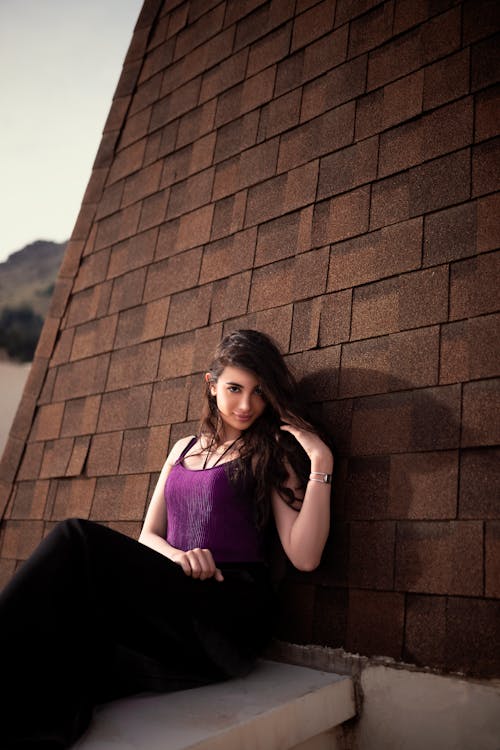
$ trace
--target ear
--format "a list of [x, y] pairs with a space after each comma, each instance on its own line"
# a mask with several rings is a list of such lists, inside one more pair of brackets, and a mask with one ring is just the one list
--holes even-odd
[[215, 383], [214, 383], [210, 373], [206, 372], [204, 377], [205, 381], [210, 388], [210, 392], [212, 396], [216, 396], [216, 392]]

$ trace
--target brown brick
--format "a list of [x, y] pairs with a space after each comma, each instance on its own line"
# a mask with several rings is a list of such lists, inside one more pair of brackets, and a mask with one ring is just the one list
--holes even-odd
[[500, 253], [490, 253], [454, 263], [451, 267], [450, 290], [450, 319], [464, 318], [496, 311], [498, 307], [498, 286]]
[[194, 370], [192, 370], [195, 347], [195, 339], [193, 331], [179, 335], [167, 337], [163, 339], [158, 374], [158, 379], [165, 378], [171, 378], [189, 374]]
[[67, 244], [59, 271], [60, 276], [65, 277], [74, 278], [78, 270], [82, 256], [82, 251], [86, 244], [82, 241], [73, 241], [69, 240]]
[[422, 111], [423, 77], [422, 71], [417, 72], [399, 80], [358, 99], [356, 113], [356, 140], [368, 137], [417, 115]]
[[[184, 289], [195, 286], [199, 276], [202, 253], [202, 247], [193, 249], [154, 264], [148, 268], [148, 273], [143, 300], [151, 300], [159, 298], [158, 303], [163, 300], [164, 304], [168, 304], [165, 300], [165, 296]], [[165, 308], [165, 316], [169, 309]]]
[[180, 118], [177, 138], [176, 147], [181, 148], [187, 144], [197, 140], [211, 131], [214, 125], [217, 100], [214, 99], [187, 113]]
[[247, 70], [247, 75], [250, 77], [267, 67], [279, 61], [288, 55], [292, 28], [292, 23], [290, 22], [273, 31], [263, 38], [258, 40], [250, 46]]
[[499, 110], [499, 101], [500, 85], [479, 94], [475, 96], [475, 142], [498, 136], [500, 130], [498, 114]]
[[2, 538], [2, 546], [1, 550], [2, 558], [24, 560], [28, 558], [33, 552], [42, 539], [43, 535], [43, 521], [37, 520], [32, 521], [18, 520], [10, 520], [6, 522]]
[[388, 517], [403, 519], [455, 519], [457, 503], [458, 463], [457, 451], [441, 451], [393, 455], [390, 458], [390, 472], [388, 506], [386, 512]]
[[262, 181], [274, 175], [276, 170], [276, 162], [278, 151], [278, 139], [274, 139], [247, 150], [230, 160], [225, 162], [217, 167], [213, 190], [213, 197], [216, 201], [228, 194]]
[[129, 430], [124, 433], [123, 446], [119, 470], [120, 474], [130, 474], [155, 471], [160, 471], [166, 459], [168, 451], [169, 428], [164, 426], [157, 426], [148, 428]]
[[251, 271], [247, 271], [219, 281], [214, 284], [210, 316], [210, 322], [217, 322], [246, 312], [250, 289], [251, 277]]
[[396, 592], [360, 590], [350, 589], [349, 594], [349, 601], [347, 635], [345, 645], [347, 651], [364, 655], [385, 655], [400, 661], [403, 642], [404, 620], [404, 595]]
[[426, 67], [424, 71], [424, 97], [423, 101], [424, 109], [430, 109], [463, 96], [469, 92], [469, 48], [468, 48]]
[[482, 595], [483, 541], [482, 523], [473, 521], [419, 522], [398, 522], [396, 546], [396, 588], [408, 591], [437, 594]]
[[212, 190], [212, 186], [214, 177], [214, 169], [211, 168], [197, 174], [182, 182], [178, 183], [171, 188], [167, 211], [166, 218], [170, 219], [195, 209], [209, 202]]
[[145, 137], [147, 135], [152, 111], [152, 107], [148, 107], [137, 113], [129, 112], [125, 120], [123, 129], [120, 136], [119, 143], [119, 148], [125, 148]]
[[166, 333], [169, 335], [177, 333], [207, 325], [209, 318], [212, 289], [211, 285], [206, 285], [194, 289], [178, 293], [172, 296], [168, 317]]
[[498, 49], [500, 35], [497, 34], [471, 46], [471, 90], [476, 91], [489, 85], [497, 83], [500, 77]]
[[408, 173], [398, 174], [380, 181], [372, 183], [370, 224], [370, 228], [373, 229], [410, 218], [410, 204], [409, 181]]
[[500, 138], [496, 138], [473, 147], [472, 170], [472, 195], [476, 196], [495, 191], [500, 190]]
[[53, 366], [68, 362], [70, 357], [75, 328], [71, 328], [63, 331], [58, 331], [59, 335], [55, 346], [53, 354], [50, 359], [50, 365]]
[[270, 219], [314, 202], [316, 191], [319, 164], [317, 160], [297, 168], [277, 177], [255, 186], [249, 190], [247, 202], [246, 225], [265, 222]]
[[255, 266], [266, 264], [287, 257], [292, 256], [296, 254], [300, 228], [302, 212], [298, 211], [275, 219], [258, 227], [258, 232], [255, 261]]
[[254, 109], [264, 104], [273, 98], [273, 93], [276, 70], [275, 66], [267, 68], [229, 90], [219, 96], [215, 120], [215, 124], [217, 128], [225, 124], [241, 115]]
[[489, 250], [496, 249], [500, 244], [500, 195], [496, 194], [480, 199], [477, 203], [477, 248], [478, 252], [483, 252]]
[[44, 378], [41, 382], [43, 385], [38, 401], [39, 404], [45, 404], [50, 403], [53, 399], [53, 394], [56, 377], [56, 372], [57, 368], [53, 368], [46, 371], [46, 374]]
[[215, 163], [221, 161], [237, 154], [254, 145], [256, 142], [260, 111], [255, 110], [221, 127], [217, 132], [214, 159]]
[[456, 149], [466, 146], [472, 141], [473, 123], [473, 110], [471, 98], [467, 98], [438, 109], [416, 121], [404, 124], [392, 129], [381, 135], [380, 144], [379, 175], [383, 177]]
[[109, 313], [114, 313], [118, 311], [132, 307], [140, 303], [142, 298], [146, 273], [146, 268], [144, 267], [125, 274], [114, 279], [109, 306]]
[[161, 340], [157, 340], [136, 345], [112, 352], [108, 376], [105, 390], [109, 391], [155, 381], [160, 353]]
[[354, 103], [349, 103], [322, 115], [313, 122], [304, 124], [285, 134], [281, 138], [278, 165], [278, 172], [286, 171], [300, 164], [310, 161], [316, 157], [336, 150], [352, 142], [355, 110]]
[[106, 249], [92, 254], [83, 259], [82, 263], [80, 264], [73, 288], [74, 293], [103, 281], [106, 277], [110, 254], [110, 250]]
[[81, 475], [86, 462], [90, 444], [90, 436], [82, 436], [75, 439], [72, 451], [66, 470], [66, 477]]
[[[111, 106], [104, 128], [104, 133], [108, 134], [112, 131], [116, 132], [120, 130], [122, 126], [132, 98], [130, 95], [125, 95], [121, 96], [114, 96]], [[107, 177], [107, 169], [106, 172]]]
[[215, 203], [213, 217], [210, 240], [217, 240], [239, 231], [243, 228], [246, 205], [247, 191], [243, 191], [229, 196]]
[[367, 88], [371, 90], [416, 70], [426, 64], [457, 51], [460, 47], [461, 25], [461, 19], [460, 8], [453, 8], [447, 12], [432, 18], [420, 26], [398, 36], [370, 53]]
[[447, 603], [446, 642], [446, 668], [474, 675], [492, 677], [498, 674], [498, 662], [497, 653], [492, 646], [498, 644], [498, 624], [500, 617], [500, 602], [493, 600], [481, 600], [477, 598], [449, 597]]
[[61, 521], [71, 517], [77, 517], [88, 518], [92, 502], [95, 486], [95, 479], [81, 478], [68, 480], [68, 479], [59, 480], [57, 483], [54, 504], [50, 516], [51, 521]]
[[308, 403], [329, 400], [337, 397], [338, 385], [338, 373], [340, 362], [340, 346], [333, 346], [322, 349], [310, 350], [294, 356], [294, 371], [300, 383], [301, 390], [305, 399]]
[[446, 645], [446, 597], [409, 595], [407, 597], [405, 631], [405, 644], [403, 654], [404, 661], [421, 666], [443, 667]]
[[97, 434], [92, 437], [91, 446], [86, 468], [87, 475], [91, 477], [93, 476], [112, 475], [117, 473], [122, 445], [122, 440], [123, 436], [122, 432], [111, 432], [107, 433]]
[[158, 100], [154, 103], [150, 122], [150, 132], [151, 132], [171, 122], [197, 106], [201, 82], [201, 76], [199, 76], [181, 86], [168, 95]]
[[500, 496], [500, 475], [499, 450], [494, 448], [485, 448], [481, 449], [463, 451], [461, 459], [460, 474], [459, 517], [466, 519], [499, 519], [500, 511], [498, 500]]
[[411, 0], [396, 0], [394, 11], [394, 20], [393, 33], [398, 34], [424, 22], [432, 14], [441, 10], [446, 6], [442, 3], [437, 7], [427, 2], [416, 3]]
[[204, 73], [202, 79], [199, 102], [202, 103], [217, 96], [223, 92], [239, 83], [245, 78], [245, 74], [249, 52], [247, 47], [246, 49], [241, 50]]
[[385, 520], [391, 517], [388, 513], [389, 480], [390, 472], [390, 456], [374, 456], [364, 457], [351, 457], [346, 462], [346, 469], [342, 477], [341, 487], [342, 501], [345, 506], [345, 515], [348, 520]]
[[37, 400], [35, 396], [24, 392], [10, 427], [9, 435], [23, 441], [27, 438], [31, 430], [33, 423], [33, 419], [37, 404]]
[[111, 282], [109, 281], [78, 293], [72, 296], [70, 302], [67, 315], [66, 326], [74, 326], [105, 314], [108, 306], [111, 289]]
[[336, 344], [349, 339], [350, 331], [352, 292], [349, 290], [325, 295], [321, 299], [321, 308], [319, 332], [319, 343], [321, 347], [331, 344]]
[[130, 113], [134, 114], [148, 107], [159, 98], [163, 74], [160, 72], [143, 83], [139, 84], [136, 88], [134, 92], [130, 106]]
[[95, 246], [95, 250], [99, 250], [131, 237], [135, 235], [138, 225], [140, 213], [140, 204], [134, 204], [120, 211], [102, 219], [97, 225], [97, 232]]
[[343, 345], [343, 349], [340, 388], [340, 395], [345, 397], [405, 389], [409, 387], [419, 387], [436, 385], [438, 376], [439, 338], [438, 326], [415, 330]]
[[61, 429], [61, 437], [66, 436], [92, 434], [95, 430], [98, 416], [101, 396], [90, 396], [85, 398], [73, 399], [65, 402], [64, 416]]
[[405, 274], [397, 278], [385, 280], [363, 287], [357, 288], [354, 293], [352, 324], [352, 338], [364, 338], [401, 330], [429, 325], [447, 320], [447, 294], [448, 276], [446, 267], [441, 266], [432, 269]]
[[496, 521], [486, 522], [485, 549], [485, 594], [487, 597], [500, 598], [500, 522]]
[[462, 440], [462, 446], [469, 446], [494, 445], [500, 442], [500, 422], [497, 416], [500, 405], [499, 390], [500, 380], [491, 379], [464, 384], [463, 397]]
[[417, 451], [453, 449], [458, 447], [460, 424], [460, 386], [436, 387], [360, 398], [354, 402], [352, 421], [351, 450], [353, 455], [384, 455], [388, 453], [405, 453]]
[[169, 307], [169, 298], [167, 297], [120, 313], [116, 337], [114, 347], [116, 349], [132, 345], [163, 336], [165, 330]]
[[296, 126], [299, 122], [300, 113], [301, 93], [299, 88], [272, 101], [262, 109], [260, 118], [258, 140], [265, 140]]
[[193, 371], [204, 374], [207, 368], [207, 364], [212, 361], [215, 349], [222, 337], [222, 325], [219, 323], [197, 329], [195, 332], [194, 341], [193, 364]]
[[409, 172], [410, 215], [414, 216], [468, 199], [470, 192], [470, 153], [466, 149], [442, 157], [416, 167]]
[[372, 49], [379, 47], [392, 36], [394, 5], [392, 2], [384, 2], [350, 23], [349, 52], [348, 50], [349, 57], [354, 57]]
[[118, 519], [123, 520], [142, 520], [148, 496], [149, 474], [132, 475], [126, 476], [104, 477], [97, 480], [94, 497], [90, 514], [90, 518], [100, 522]]
[[249, 310], [254, 311], [288, 303], [299, 299], [317, 295], [323, 293], [325, 288], [328, 258], [328, 248], [321, 249], [302, 254], [292, 259], [287, 259], [255, 270], [253, 274], [252, 286], [250, 295]]
[[293, 352], [302, 351], [306, 349], [312, 349], [316, 347], [318, 342], [319, 326], [322, 302], [323, 297], [316, 297], [316, 298], [302, 302], [297, 303], [294, 305], [292, 333], [290, 351]]
[[424, 253], [423, 262], [424, 266], [434, 265], [470, 255], [474, 255], [476, 251], [476, 203], [468, 203], [429, 215], [425, 219]]
[[333, 246], [331, 252], [328, 289], [333, 291], [354, 286], [378, 279], [383, 275], [388, 276], [418, 268], [420, 264], [422, 235], [422, 221], [417, 219], [391, 226]]
[[59, 401], [99, 393], [103, 391], [107, 373], [109, 360], [109, 354], [95, 356], [82, 362], [78, 362], [62, 365], [57, 368], [56, 378], [54, 388], [54, 400]]
[[467, 0], [464, 4], [464, 29], [463, 33], [464, 37], [464, 45], [476, 41], [481, 38], [488, 36], [498, 31], [500, 24], [500, 17], [498, 5], [494, 0]]
[[301, 47], [307, 46], [316, 39], [330, 31], [333, 26], [335, 6], [334, 0], [323, 0], [307, 11], [297, 16], [294, 21], [291, 49], [292, 52]]
[[148, 166], [143, 168], [137, 173], [128, 177], [125, 181], [125, 185], [121, 205], [122, 208], [130, 204], [140, 200], [158, 191], [163, 164], [160, 160]]
[[378, 145], [378, 138], [374, 137], [360, 142], [353, 146], [345, 148], [321, 159], [318, 192], [318, 200], [322, 199], [338, 193], [344, 192], [375, 179], [377, 171]]
[[[245, 18], [241, 18], [249, 9], [262, 4], [262, 0], [250, 0], [250, 6], [247, 2], [243, 3], [238, 0], [232, 0], [232, 5], [238, 7], [237, 16], [242, 19], [238, 22], [235, 40], [235, 48], [246, 46], [291, 18], [294, 14], [294, 4], [293, 0], [281, 0], [278, 2], [267, 3], [262, 7], [250, 14]], [[232, 15], [226, 16], [226, 25], [228, 22]]]
[[141, 232], [146, 229], [149, 229], [162, 223], [165, 219], [166, 207], [168, 202], [169, 194], [169, 190], [164, 190], [148, 197], [143, 200], [138, 231]]
[[274, 635], [280, 640], [302, 644], [310, 643], [312, 639], [313, 618], [315, 607], [315, 595], [316, 587], [302, 583], [285, 580], [281, 586], [278, 597], [277, 610], [278, 614], [274, 626]]
[[143, 139], [117, 152], [114, 157], [109, 173], [107, 183], [109, 185], [119, 180], [140, 169], [143, 163], [145, 147], [146, 147], [146, 138]]
[[149, 51], [142, 63], [140, 71], [139, 84], [143, 82], [168, 66], [172, 61], [175, 40], [171, 39], [162, 44], [154, 49]]
[[109, 432], [147, 425], [152, 390], [152, 386], [149, 384], [103, 394], [98, 424], [94, 431], [99, 432]]
[[442, 327], [441, 336], [440, 375], [440, 382], [445, 383], [458, 382], [495, 376], [500, 372], [500, 352], [498, 348], [500, 315], [490, 315], [451, 323]]
[[225, 5], [219, 5], [190, 24], [176, 35], [175, 40], [175, 45], [174, 60], [179, 59], [217, 33], [223, 27], [225, 9]]
[[191, 378], [183, 378], [171, 379], [162, 381], [155, 383], [149, 418], [149, 425], [163, 425], [185, 421], [187, 417], [188, 400], [191, 384]]
[[60, 476], [64, 476], [72, 453], [74, 442], [73, 438], [68, 437], [45, 442], [43, 457], [40, 472], [40, 478], [46, 478]]
[[114, 315], [89, 322], [76, 327], [71, 355], [71, 361], [87, 357], [91, 357], [106, 351], [110, 351], [113, 347], [118, 317], [117, 315]]
[[376, 589], [393, 589], [393, 582], [395, 536], [395, 523], [384, 521], [366, 522], [358, 521], [352, 523], [350, 529], [349, 586], [354, 587]]
[[367, 231], [368, 225], [370, 192], [368, 187], [362, 187], [343, 195], [315, 204], [314, 211], [312, 233], [312, 239], [313, 245], [321, 245], [341, 240]]
[[200, 276], [200, 283], [204, 283], [231, 275], [252, 267], [254, 258], [257, 230], [256, 228], [252, 228], [211, 243], [205, 246], [203, 254]]
[[293, 305], [287, 305], [259, 311], [240, 318], [233, 319], [226, 323], [224, 327], [224, 335], [238, 328], [253, 328], [261, 331], [273, 337], [283, 352], [288, 350], [292, 325]]
[[142, 233], [134, 236], [114, 246], [112, 250], [108, 271], [108, 279], [121, 275], [134, 269], [149, 264], [153, 259], [159, 232], [158, 228], [154, 228]]
[[48, 440], [59, 437], [64, 409], [64, 402], [42, 406], [37, 411], [33, 427], [30, 434], [30, 440]]
[[180, 219], [179, 227], [174, 246], [176, 252], [180, 252], [187, 249], [201, 245], [209, 241], [214, 205], [213, 203], [189, 213], [183, 215]]
[[10, 513], [10, 518], [15, 519], [43, 519], [49, 487], [49, 481], [44, 480], [33, 482], [18, 482], [15, 487], [15, 492]]
[[[359, 57], [352, 61], [343, 64], [304, 86], [301, 110], [301, 121], [304, 122], [335, 108], [352, 100], [364, 93], [366, 73], [366, 57]], [[354, 102], [352, 102], [349, 109], [354, 113]], [[334, 142], [329, 150], [332, 151], [336, 148]], [[315, 127], [316, 123], [311, 123], [311, 127]]]

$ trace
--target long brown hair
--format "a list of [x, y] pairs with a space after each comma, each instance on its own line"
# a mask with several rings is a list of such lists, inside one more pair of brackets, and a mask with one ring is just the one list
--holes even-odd
[[258, 378], [266, 403], [265, 411], [248, 429], [242, 432], [240, 447], [240, 459], [237, 470], [246, 471], [251, 463], [255, 482], [255, 520], [259, 528], [264, 527], [269, 519], [272, 491], [276, 490], [287, 505], [297, 501], [294, 492], [283, 485], [288, 476], [287, 464], [291, 465], [297, 474], [303, 488], [309, 474], [310, 464], [305, 453], [294, 437], [279, 428], [283, 422], [309, 430], [318, 431], [305, 415], [305, 409], [299, 396], [296, 380], [286, 364], [276, 342], [268, 335], [253, 329], [239, 329], [224, 337], [217, 347], [208, 371], [210, 375], [209, 381], [205, 383], [205, 394], [199, 432], [208, 437], [214, 446], [220, 445], [223, 440], [223, 424], [217, 408], [216, 399], [211, 393], [210, 384], [217, 381], [226, 366], [241, 368], [251, 372]]

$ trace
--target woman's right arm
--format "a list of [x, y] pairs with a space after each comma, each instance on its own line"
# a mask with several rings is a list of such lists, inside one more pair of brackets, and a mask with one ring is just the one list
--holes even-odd
[[164, 492], [167, 479], [174, 464], [192, 437], [187, 437], [177, 442], [172, 449], [162, 469], [147, 511], [139, 538], [139, 542], [153, 549], [181, 566], [185, 574], [197, 578], [204, 579], [213, 577], [217, 580], [223, 580], [222, 572], [216, 567], [211, 551], [207, 549], [196, 549], [184, 551], [174, 547], [166, 541], [167, 525], [167, 511]]

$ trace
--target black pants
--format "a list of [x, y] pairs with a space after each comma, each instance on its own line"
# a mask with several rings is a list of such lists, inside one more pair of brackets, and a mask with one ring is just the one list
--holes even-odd
[[180, 567], [153, 550], [102, 525], [75, 518], [58, 524], [24, 563], [0, 596], [0, 633], [2, 697], [0, 712], [0, 746], [3, 750], [60, 749], [69, 747], [89, 725], [94, 705], [126, 695], [147, 691], [168, 691], [203, 685], [249, 672], [272, 631], [273, 596], [264, 564], [223, 564], [224, 582], [195, 580], [185, 575]]

